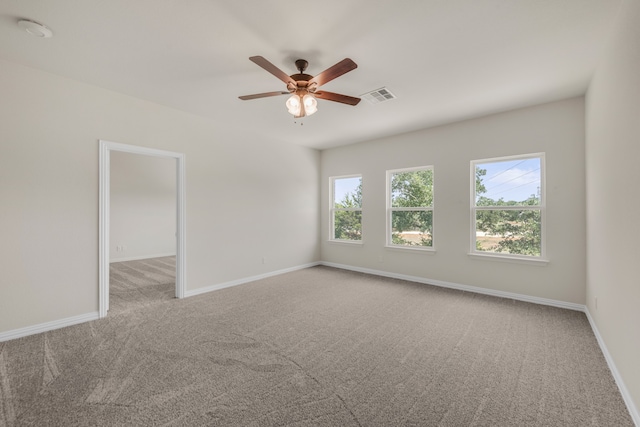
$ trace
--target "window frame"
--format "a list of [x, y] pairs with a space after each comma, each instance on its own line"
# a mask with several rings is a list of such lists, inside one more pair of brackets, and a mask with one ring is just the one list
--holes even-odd
[[[435, 253], [435, 187], [435, 174], [433, 165], [421, 166], [397, 169], [389, 170], [386, 171], [386, 226], [385, 247], [389, 249], [400, 250], [419, 251], [427, 253]], [[430, 170], [432, 174], [432, 202], [430, 207], [392, 207], [392, 185], [391, 181], [393, 174], [411, 172], [421, 171], [424, 170]], [[412, 245], [403, 245], [393, 244], [392, 232], [393, 234], [392, 215], [393, 211], [430, 211], [432, 214], [432, 246]]]
[[[363, 178], [362, 174], [351, 174], [349, 175], [330, 176], [329, 179], [329, 222], [329, 237], [328, 241], [334, 243], [352, 244], [361, 245], [363, 244], [364, 236], [364, 229], [362, 221], [363, 213], [363, 209], [362, 202], [359, 208], [335, 208], [335, 181], [341, 179], [356, 178], [360, 178], [361, 185], [363, 186]], [[356, 212], [361, 212], [361, 239], [357, 240], [339, 239], [335, 238], [335, 211]]]
[[[544, 264], [548, 263], [546, 248], [546, 165], [544, 152], [505, 156], [491, 158], [472, 160], [470, 164], [470, 248], [469, 255], [475, 257], [481, 257], [485, 259], [491, 259], [503, 261], [538, 264]], [[509, 206], [476, 206], [476, 166], [480, 164], [495, 163], [517, 160], [524, 160], [526, 159], [539, 159], [540, 163], [540, 200], [539, 205]], [[500, 252], [480, 251], [476, 249], [477, 229], [477, 212], [484, 210], [513, 210], [522, 211], [527, 210], [540, 212], [540, 256], [530, 255], [515, 254]]]

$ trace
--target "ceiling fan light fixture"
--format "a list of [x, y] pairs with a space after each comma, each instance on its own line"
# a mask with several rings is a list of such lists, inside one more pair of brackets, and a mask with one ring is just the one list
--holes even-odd
[[250, 60], [273, 75], [286, 84], [287, 92], [281, 91], [276, 91], [239, 96], [240, 100], [247, 100], [284, 95], [290, 95], [285, 104], [289, 113], [296, 118], [300, 118], [314, 114], [318, 109], [317, 104], [319, 99], [355, 106], [360, 102], [360, 98], [340, 94], [326, 91], [317, 91], [320, 86], [358, 67], [351, 59], [346, 58], [330, 67], [314, 77], [304, 73], [308, 64], [306, 60], [300, 59], [295, 62], [299, 74], [288, 75], [262, 56], [251, 56]]
[[286, 102], [286, 106], [289, 113], [293, 115], [297, 118], [309, 116], [317, 112], [317, 99], [308, 93], [304, 95], [300, 94], [294, 94], [289, 97]]

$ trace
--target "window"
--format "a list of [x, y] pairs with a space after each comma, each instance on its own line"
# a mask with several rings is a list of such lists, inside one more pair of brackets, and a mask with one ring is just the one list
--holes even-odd
[[331, 188], [331, 233], [330, 240], [347, 241], [353, 241], [358, 242], [362, 240], [362, 177], [358, 175], [335, 177], [330, 178]]
[[433, 248], [433, 166], [398, 170], [387, 171], [387, 246], [417, 249], [426, 249]]
[[471, 253], [521, 258], [544, 257], [543, 231], [544, 227], [544, 153], [537, 154], [471, 161], [472, 215], [472, 238]]

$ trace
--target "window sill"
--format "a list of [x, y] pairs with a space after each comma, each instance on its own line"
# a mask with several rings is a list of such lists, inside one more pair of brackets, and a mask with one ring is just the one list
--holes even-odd
[[472, 253], [468, 253], [468, 257], [484, 260], [502, 262], [524, 264], [540, 266], [545, 266], [549, 264], [549, 260], [540, 258], [524, 258], [512, 256], [489, 254]]
[[353, 240], [330, 240], [332, 239], [328, 240], [328, 243], [332, 244], [345, 245], [349, 245], [362, 246], [363, 244], [362, 240], [358, 241]]
[[407, 251], [417, 253], [423, 253], [429, 255], [434, 255], [437, 251], [431, 247], [415, 247], [405, 246], [407, 247], [396, 245], [385, 245], [385, 250], [398, 251]]

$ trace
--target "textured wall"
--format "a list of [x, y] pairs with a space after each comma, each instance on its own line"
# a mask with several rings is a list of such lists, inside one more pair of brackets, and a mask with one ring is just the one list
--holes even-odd
[[171, 159], [112, 151], [110, 159], [110, 262], [117, 261], [122, 259], [145, 258], [162, 255], [176, 254], [176, 161]]
[[640, 227], [640, 200], [638, 196], [638, 160], [640, 156], [640, 0], [626, 0], [620, 11], [616, 28], [587, 93], [587, 143], [586, 147], [588, 252], [587, 257], [587, 306], [637, 408], [640, 408], [640, 370], [637, 365], [640, 360], [640, 279], [639, 257]]
[[[322, 260], [331, 262], [413, 276], [581, 304], [585, 303], [584, 122], [584, 99], [580, 97], [562, 101], [508, 112], [411, 133], [324, 151], [321, 156], [322, 174], [322, 225], [321, 232]], [[470, 160], [539, 152], [546, 152], [547, 254], [550, 261], [546, 266], [517, 264], [469, 257], [470, 239]], [[385, 171], [395, 169], [426, 165], [434, 165], [434, 239], [435, 255], [385, 248]], [[363, 246], [328, 243], [329, 230], [328, 203], [329, 176], [363, 174]]]
[[0, 332], [95, 312], [98, 308], [98, 139], [184, 153], [186, 160], [186, 269], [187, 291], [318, 261], [319, 154], [316, 150], [247, 136], [243, 128], [221, 133], [213, 121], [8, 62], [0, 60], [0, 240]]

